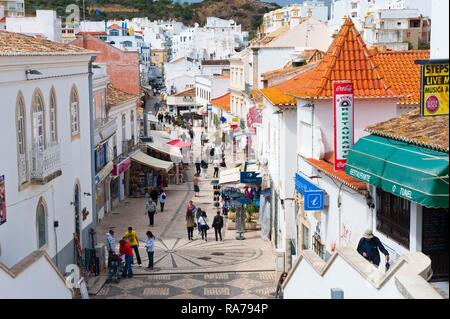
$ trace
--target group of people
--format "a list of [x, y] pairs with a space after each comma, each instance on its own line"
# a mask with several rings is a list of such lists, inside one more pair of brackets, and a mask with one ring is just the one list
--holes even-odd
[[162, 123], [166, 123], [171, 124], [176, 122], [176, 119], [175, 115], [172, 115], [167, 112], [163, 113], [164, 112], [159, 112], [157, 116], [159, 122]]
[[[117, 254], [116, 248], [116, 244], [114, 236], [114, 230], [110, 229], [106, 236], [106, 245], [108, 252], [108, 261], [109, 279], [118, 280], [119, 274], [123, 278], [133, 278], [133, 273], [132, 266], [134, 263], [134, 256], [136, 256], [136, 260], [139, 267], [141, 267], [142, 262], [139, 250], [139, 240], [136, 231], [130, 226], [119, 242], [119, 249]], [[148, 256], [148, 269], [153, 269], [155, 244], [155, 237], [151, 231], [146, 231], [147, 238], [145, 242], [146, 251]], [[122, 269], [122, 273], [118, 274], [120, 269]]]
[[160, 188], [159, 190], [155, 187], [153, 187], [149, 192], [147, 195], [150, 197], [148, 202], [146, 205], [146, 214], [148, 215], [149, 219], [149, 226], [154, 226], [154, 216], [157, 212], [157, 205], [159, 201], [161, 213], [162, 212], [164, 212], [165, 202], [166, 204], [167, 195], [164, 190], [165, 189]]
[[[188, 238], [188, 240], [194, 240], [193, 236], [194, 230], [197, 226], [199, 236], [201, 236], [202, 240], [207, 241], [207, 232], [210, 228], [209, 224], [209, 220], [205, 211], [200, 208], [198, 208], [194, 205], [193, 201], [189, 201], [186, 212], [186, 223]], [[224, 224], [222, 215], [220, 211], [217, 211], [216, 215], [213, 220], [211, 227], [213, 227], [215, 231], [215, 237], [216, 241], [222, 241], [222, 229]]]

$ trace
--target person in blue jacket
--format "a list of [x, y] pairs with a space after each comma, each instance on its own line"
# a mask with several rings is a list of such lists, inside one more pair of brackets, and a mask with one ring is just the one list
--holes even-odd
[[360, 240], [357, 249], [358, 253], [360, 254], [370, 262], [379, 267], [380, 261], [380, 256], [379, 251], [381, 251], [385, 256], [387, 263], [389, 260], [389, 253], [383, 245], [378, 237], [374, 236], [371, 230], [366, 230], [363, 236]]

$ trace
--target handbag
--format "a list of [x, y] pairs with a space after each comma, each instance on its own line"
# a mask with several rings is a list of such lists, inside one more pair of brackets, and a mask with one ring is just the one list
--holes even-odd
[[210, 229], [209, 225], [206, 224], [206, 230], [209, 230]]
[[196, 228], [197, 227], [197, 223], [194, 222], [194, 226], [192, 227]]

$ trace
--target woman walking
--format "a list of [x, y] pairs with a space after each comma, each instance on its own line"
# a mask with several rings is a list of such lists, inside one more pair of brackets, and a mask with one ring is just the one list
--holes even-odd
[[161, 192], [159, 196], [159, 199], [161, 210], [162, 213], [164, 210], [164, 208], [166, 200], [167, 195], [166, 194], [164, 190], [161, 190]]
[[208, 219], [205, 211], [202, 211], [202, 214], [199, 219], [198, 222], [199, 227], [201, 231], [202, 239], [203, 240], [207, 241], [207, 231], [209, 228], [208, 223]]
[[186, 214], [186, 224], [188, 236], [188, 240], [193, 240], [193, 230], [196, 224], [195, 221], [194, 211], [193, 206], [191, 209], [188, 205], [188, 208]]
[[221, 215], [220, 211], [217, 211], [217, 215], [214, 217], [212, 225], [215, 231], [215, 237], [217, 242], [219, 237], [220, 237], [220, 241], [222, 241], [222, 236], [221, 231], [223, 227], [223, 218]]
[[201, 233], [201, 229], [199, 225], [199, 220], [202, 215], [202, 211], [201, 208], [199, 208], [194, 211], [195, 215], [195, 220], [198, 226], [198, 234], [200, 237]]
[[196, 197], [199, 197], [200, 188], [199, 186], [200, 178], [198, 174], [196, 174], [195, 173], [193, 182], [194, 186], [194, 194], [195, 192], [194, 196]]
[[154, 261], [154, 252], [155, 242], [155, 238], [151, 231], [147, 231], [146, 249], [147, 251], [149, 262], [147, 269], [153, 269]]

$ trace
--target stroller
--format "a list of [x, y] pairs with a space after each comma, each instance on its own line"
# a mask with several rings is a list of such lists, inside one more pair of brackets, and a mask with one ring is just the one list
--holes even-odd
[[108, 257], [108, 281], [113, 281], [116, 283], [118, 283], [122, 273], [124, 267], [122, 259], [118, 255], [113, 252], [111, 252]]

